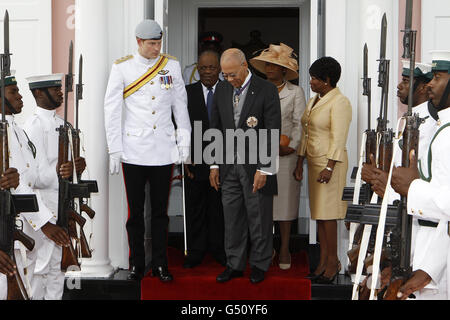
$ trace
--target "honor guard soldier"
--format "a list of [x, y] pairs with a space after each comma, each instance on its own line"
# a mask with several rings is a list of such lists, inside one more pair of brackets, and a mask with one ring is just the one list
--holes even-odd
[[[187, 97], [179, 63], [175, 58], [161, 53], [162, 31], [158, 23], [152, 20], [145, 20], [136, 27], [136, 36], [139, 52], [117, 60], [112, 67], [106, 92], [104, 104], [106, 134], [110, 157], [110, 174], [117, 174], [121, 162], [123, 171], [129, 210], [129, 218], [126, 225], [130, 250], [130, 279], [139, 280], [144, 276], [145, 263], [144, 240], [144, 217], [145, 185], [148, 180], [150, 184], [152, 246], [152, 274], [162, 281], [171, 281], [173, 277], [168, 270], [167, 254], [168, 218], [167, 211], [173, 164], [187, 161], [189, 156], [191, 127], [187, 107]], [[175, 131], [172, 114], [178, 130]]]
[[[65, 231], [56, 225], [58, 208], [58, 191], [59, 185], [57, 171], [59, 134], [57, 128], [64, 125], [64, 120], [56, 114], [56, 109], [63, 103], [62, 82], [63, 73], [28, 77], [29, 86], [37, 105], [35, 112], [26, 122], [24, 128], [32, 138], [37, 150], [36, 157], [38, 163], [39, 173], [44, 179], [36, 186], [40, 193], [45, 204], [52, 211], [52, 217], [50, 221], [61, 235]], [[61, 263], [62, 248], [60, 244], [47, 237], [42, 240], [42, 245], [39, 249], [35, 270], [35, 276], [33, 280], [34, 299], [62, 300], [64, 286], [64, 275], [61, 271], [60, 263]], [[82, 172], [86, 166], [84, 158], [77, 158], [75, 162], [78, 173]], [[63, 165], [63, 169], [72, 170], [73, 166], [70, 161]], [[67, 176], [71, 176], [72, 172], [68, 172]]]
[[[35, 240], [35, 245], [33, 251], [26, 251], [26, 255], [23, 254], [24, 249], [21, 244], [16, 244], [16, 255], [18, 263], [22, 266], [17, 269], [22, 273], [24, 267], [26, 270], [22, 276], [30, 298], [34, 292], [32, 285], [37, 255], [46, 237], [53, 240], [59, 244], [64, 245], [69, 243], [68, 235], [57, 227], [52, 222], [53, 214], [47, 207], [43, 201], [37, 188], [43, 181], [46, 177], [39, 174], [39, 166], [36, 159], [37, 153], [36, 147], [30, 140], [26, 132], [15, 123], [14, 115], [21, 113], [23, 106], [22, 97], [20, 93], [14, 76], [5, 78], [6, 119], [9, 126], [8, 135], [9, 149], [10, 155], [9, 164], [11, 168], [16, 168], [20, 176], [20, 183], [16, 189], [12, 189], [12, 193], [17, 194], [36, 194], [39, 207], [39, 211], [31, 213], [20, 213], [20, 219], [22, 220], [23, 232]], [[0, 274], [0, 298], [5, 298], [6, 286], [6, 277]], [[65, 175], [70, 169], [65, 171], [62, 167], [62, 171]], [[22, 251], [22, 255], [18, 252]]]
[[[439, 283], [444, 283], [447, 287], [445, 299], [448, 299], [449, 287], [450, 237], [449, 231], [450, 209], [449, 195], [450, 189], [450, 105], [449, 95], [450, 91], [450, 52], [436, 51], [431, 53], [433, 58], [432, 66], [433, 78], [429, 85], [429, 98], [438, 111], [437, 129], [431, 140], [426, 163], [421, 161], [417, 162], [414, 155], [410, 155], [411, 163], [410, 168], [396, 168], [393, 173], [391, 184], [395, 191], [408, 198], [408, 213], [424, 221], [437, 221], [432, 227], [437, 229], [429, 241], [434, 243], [434, 248], [421, 252], [422, 260], [432, 262], [429, 269], [416, 270], [413, 275], [400, 290], [403, 294], [401, 299], [406, 299], [411, 293], [422, 289], [430, 284], [435, 286]], [[417, 248], [413, 257], [416, 261]], [[447, 233], [446, 237], [441, 236]], [[436, 242], [438, 238], [442, 240]]]

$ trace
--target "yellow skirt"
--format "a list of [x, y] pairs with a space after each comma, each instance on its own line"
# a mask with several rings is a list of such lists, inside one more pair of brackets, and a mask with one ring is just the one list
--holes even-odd
[[347, 202], [342, 200], [343, 191], [346, 184], [346, 178], [348, 167], [348, 157], [346, 156], [344, 162], [336, 162], [330, 181], [326, 184], [320, 183], [317, 180], [321, 171], [326, 168], [328, 161], [327, 156], [317, 157], [307, 157], [308, 171], [309, 202], [311, 214], [311, 219], [316, 220], [337, 220], [345, 218], [347, 209]]

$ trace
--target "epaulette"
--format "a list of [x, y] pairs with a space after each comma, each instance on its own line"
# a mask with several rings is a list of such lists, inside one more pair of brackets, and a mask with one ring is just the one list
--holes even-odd
[[132, 58], [133, 58], [133, 55], [128, 55], [126, 56], [116, 60], [114, 63], [117, 64], [119, 64]]
[[162, 56], [164, 56], [170, 59], [177, 60], [179, 60], [175, 57], [164, 53], [159, 54]]

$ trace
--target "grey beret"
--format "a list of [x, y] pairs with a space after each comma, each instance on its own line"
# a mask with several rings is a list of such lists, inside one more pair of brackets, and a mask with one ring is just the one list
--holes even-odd
[[146, 40], [149, 39], [161, 39], [162, 35], [162, 30], [159, 24], [155, 21], [150, 19], [146, 19], [137, 25], [135, 32], [136, 37]]

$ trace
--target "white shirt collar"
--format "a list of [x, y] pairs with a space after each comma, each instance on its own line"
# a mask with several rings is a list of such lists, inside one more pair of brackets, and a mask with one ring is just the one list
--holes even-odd
[[450, 107], [447, 107], [447, 108], [440, 111], [438, 113], [441, 124], [445, 124], [450, 122]]
[[[207, 93], [208, 91], [208, 87], [206, 87], [200, 80], [201, 86], [202, 84], [203, 91]], [[212, 87], [213, 92], [214, 92], [217, 85], [219, 81], [219, 79]]]
[[[242, 87], [244, 87], [250, 80], [252, 76], [252, 71], [251, 73], [250, 69], [246, 69], [248, 70], [248, 74], [244, 82], [241, 86]], [[245, 88], [248, 89], [248, 87]]]
[[159, 57], [152, 59], [148, 59], [144, 57], [138, 52], [136, 52], [135, 56], [138, 62], [142, 63], [143, 64], [151, 66], [151, 65], [155, 64], [157, 60]]
[[[208, 87], [207, 87], [200, 81], [203, 91], [203, 95], [205, 100], [205, 105], [207, 104], [207, 100], [208, 90], [209, 92]], [[215, 90], [215, 89], [219, 81], [219, 79], [212, 87], [212, 91], [214, 94]]]
[[38, 115], [43, 116], [43, 117], [48, 118], [55, 117], [56, 113], [56, 110], [48, 110], [41, 107], [37, 106], [35, 113]]

